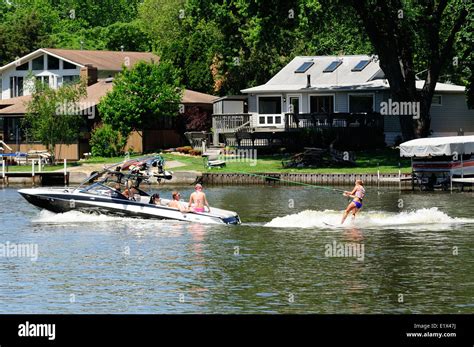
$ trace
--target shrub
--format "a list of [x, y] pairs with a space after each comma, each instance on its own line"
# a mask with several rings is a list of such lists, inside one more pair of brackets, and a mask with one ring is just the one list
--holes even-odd
[[193, 150], [191, 146], [183, 146], [185, 147], [180, 147], [176, 148], [176, 151], [182, 153], [187, 154], [191, 151]]
[[202, 152], [201, 150], [197, 149], [192, 149], [189, 153], [190, 155], [195, 156], [200, 156]]
[[126, 143], [126, 140], [123, 140], [119, 132], [113, 129], [110, 125], [106, 124], [100, 124], [93, 129], [90, 142], [92, 155], [95, 156], [110, 157], [114, 157], [119, 156], [123, 154], [123, 149]]

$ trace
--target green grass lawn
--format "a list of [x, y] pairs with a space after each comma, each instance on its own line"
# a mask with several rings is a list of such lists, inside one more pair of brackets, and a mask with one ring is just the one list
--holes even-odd
[[[94, 157], [84, 160], [80, 161], [79, 164], [109, 164], [111, 165], [117, 163], [123, 162], [125, 158], [125, 156], [120, 156], [122, 157]], [[133, 155], [128, 158], [133, 159], [140, 158], [145, 156], [147, 155]]]
[[[282, 163], [283, 160], [288, 160], [290, 156], [278, 155], [272, 155], [258, 156], [256, 162], [239, 162], [227, 161], [226, 167], [219, 169], [206, 169], [204, 159], [199, 156], [194, 157], [171, 154], [163, 154], [164, 158], [168, 161], [177, 161], [182, 162], [186, 166], [176, 167], [169, 170], [177, 172], [182, 171], [193, 171], [223, 173], [236, 173], [240, 172], [251, 173], [268, 173], [272, 172], [291, 173], [353, 173], [357, 174], [374, 173], [379, 169], [381, 173], [398, 173], [399, 163], [402, 173], [411, 173], [410, 160], [399, 157], [399, 150], [387, 149], [360, 151], [355, 153], [357, 166], [349, 168], [341, 167], [297, 168], [283, 168]], [[68, 167], [92, 164], [100, 164], [110, 165], [124, 161], [124, 157], [115, 157], [111, 158], [99, 157], [96, 157], [74, 163], [69, 163]], [[14, 172], [31, 172], [31, 165], [24, 166], [10, 166], [7, 171]], [[64, 165], [44, 166], [42, 171], [48, 171], [61, 170]], [[132, 159], [142, 157], [145, 155], [137, 155], [129, 157]]]
[[205, 168], [203, 158], [199, 157], [192, 157], [169, 154], [164, 154], [165, 160], [177, 160], [187, 165], [175, 168], [171, 171], [187, 171], [192, 170], [206, 172], [227, 173], [246, 172], [250, 173], [267, 172], [296, 173], [355, 173], [359, 174], [368, 173], [377, 173], [377, 169], [382, 173], [398, 173], [399, 165], [402, 173], [411, 173], [410, 160], [399, 157], [399, 150], [383, 149], [378, 150], [364, 151], [356, 152], [356, 162], [357, 166], [349, 168], [342, 167], [300, 168], [283, 168], [282, 161], [288, 159], [288, 156], [277, 155], [261, 156], [257, 157], [256, 163], [246, 162], [236, 162], [228, 161], [226, 167], [220, 169], [214, 168], [209, 170]]
[[[19, 166], [13, 165], [15, 166], [8, 166], [8, 171], [6, 168], [6, 171], [11, 172], [31, 172], [32, 170], [32, 166], [30, 165], [17, 165]], [[64, 166], [62, 165], [55, 165], [49, 166], [43, 166], [41, 170], [47, 172], [51, 171], [60, 170], [64, 168]], [[35, 172], [39, 171], [38, 170], [38, 165], [35, 165]], [[71, 164], [69, 164], [68, 167], [71, 167]]]

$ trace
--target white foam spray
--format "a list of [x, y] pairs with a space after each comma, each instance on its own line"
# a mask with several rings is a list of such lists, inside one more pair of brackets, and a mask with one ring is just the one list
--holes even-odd
[[448, 229], [454, 225], [469, 224], [474, 224], [474, 219], [466, 218], [458, 218], [452, 217], [434, 207], [397, 213], [381, 211], [365, 211], [358, 214], [354, 222], [351, 221], [351, 216], [350, 214], [343, 227], [340, 223], [343, 211], [326, 210], [322, 211], [306, 210], [299, 213], [275, 218], [264, 226], [268, 227], [291, 228], [310, 228], [323, 229], [345, 227], [356, 226], [354, 227], [381, 229], [410, 229], [423, 228], [432, 230], [435, 229]]

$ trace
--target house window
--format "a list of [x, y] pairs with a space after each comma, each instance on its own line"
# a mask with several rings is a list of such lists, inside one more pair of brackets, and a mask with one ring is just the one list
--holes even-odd
[[10, 77], [10, 97], [12, 98], [20, 96], [23, 96], [24, 82], [23, 84], [24, 78], [22, 77], [12, 76], [14, 77]]
[[259, 124], [265, 124], [265, 117], [261, 116], [259, 118]]
[[36, 76], [36, 80], [42, 82], [42, 83], [48, 85], [49, 87], [49, 76]]
[[281, 97], [259, 97], [259, 113], [262, 114], [281, 114]]
[[372, 113], [373, 111], [373, 95], [369, 95], [365, 94], [366, 95], [349, 95], [349, 112], [352, 113]]
[[276, 116], [275, 119], [275, 124], [281, 124], [282, 122], [282, 117], [280, 116]]
[[273, 124], [273, 117], [271, 116], [267, 116], [267, 124]]
[[300, 101], [299, 97], [289, 97], [289, 110], [287, 110], [291, 113], [298, 114], [300, 113]]
[[48, 70], [59, 70], [59, 59], [55, 57], [51, 56], [48, 56], [47, 59]]
[[22, 127], [21, 126], [21, 121], [22, 119], [18, 117], [10, 117], [5, 119], [4, 123], [4, 131], [6, 136], [6, 140], [9, 142], [13, 142], [22, 141], [24, 138], [24, 132]]
[[20, 65], [16, 66], [16, 70], [19, 71], [27, 71], [29, 68], [29, 63], [27, 62], [25, 63], [24, 63]]
[[37, 58], [32, 61], [32, 70], [38, 70], [43, 71], [44, 69], [44, 55], [41, 56]]
[[316, 96], [310, 96], [310, 112], [313, 113], [334, 113], [334, 107], [333, 96], [331, 95], [320, 95]]
[[65, 75], [67, 76], [63, 76], [62, 79], [63, 82], [61, 83], [64, 85], [73, 84], [79, 81], [79, 76], [75, 75]]
[[439, 95], [433, 95], [432, 102], [432, 106], [442, 106], [442, 96], [438, 94]]
[[303, 73], [307, 71], [314, 63], [315, 62], [304, 62], [296, 71], [295, 69], [295, 73]]
[[0, 117], [0, 141], [3, 141], [4, 139], [4, 118], [2, 117]]
[[63, 61], [63, 69], [68, 70], [74, 70], [76, 69], [76, 65], [73, 64], [66, 61]]

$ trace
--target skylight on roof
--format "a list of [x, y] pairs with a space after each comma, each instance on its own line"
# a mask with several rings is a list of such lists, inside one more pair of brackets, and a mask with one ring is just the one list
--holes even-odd
[[342, 60], [337, 60], [332, 62], [322, 71], [325, 72], [332, 72], [336, 70], [342, 63]]
[[369, 64], [370, 60], [362, 60], [357, 63], [357, 65], [350, 71], [356, 72], [361, 71]]
[[315, 62], [304, 62], [299, 68], [295, 70], [295, 73], [303, 73], [307, 71], [314, 63]]

